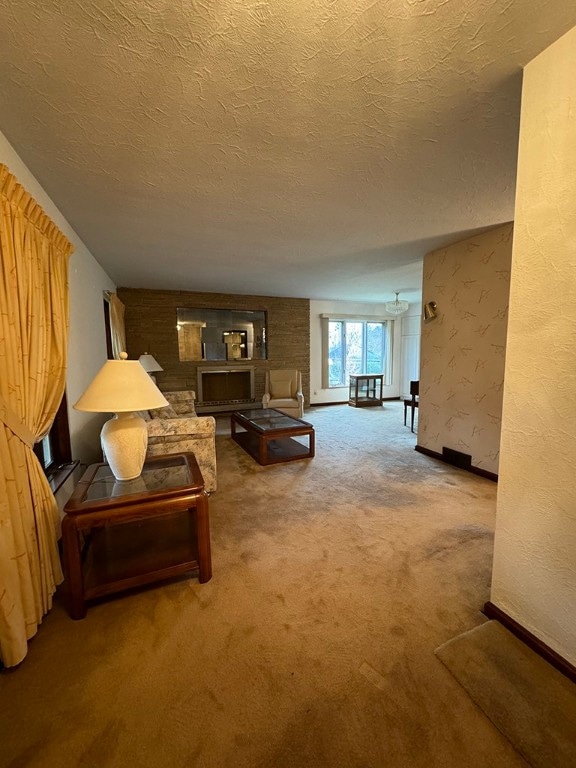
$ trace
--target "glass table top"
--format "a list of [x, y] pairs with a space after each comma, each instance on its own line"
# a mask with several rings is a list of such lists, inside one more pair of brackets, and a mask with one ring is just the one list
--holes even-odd
[[188, 465], [183, 456], [175, 456], [149, 464], [145, 464], [140, 476], [132, 480], [120, 481], [116, 479], [108, 465], [100, 466], [96, 472], [84, 496], [84, 501], [91, 501], [121, 497], [135, 494], [165, 491], [191, 485], [193, 481]]
[[309, 423], [302, 420], [293, 418], [274, 409], [250, 409], [246, 410], [234, 412], [247, 421], [251, 422], [255, 427], [263, 431], [306, 426], [307, 427], [311, 426]]

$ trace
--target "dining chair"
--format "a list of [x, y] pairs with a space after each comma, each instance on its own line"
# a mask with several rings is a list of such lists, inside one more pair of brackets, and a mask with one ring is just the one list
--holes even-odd
[[411, 408], [411, 431], [414, 432], [414, 423], [415, 411], [419, 404], [418, 397], [419, 399], [419, 381], [410, 381], [410, 398], [404, 398], [403, 402], [404, 406], [404, 426], [406, 426], [408, 408]]

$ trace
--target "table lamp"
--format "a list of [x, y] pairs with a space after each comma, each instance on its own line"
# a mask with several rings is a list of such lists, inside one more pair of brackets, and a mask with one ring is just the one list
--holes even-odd
[[134, 412], [167, 406], [168, 402], [138, 360], [128, 361], [126, 353], [122, 352], [119, 360], [108, 360], [102, 367], [86, 390], [73, 407], [79, 411], [92, 412], [112, 412], [116, 415], [104, 424], [101, 433], [101, 444], [104, 455], [117, 481], [132, 480], [140, 475], [145, 459], [148, 440], [148, 434], [145, 420]]
[[164, 370], [157, 361], [154, 356], [146, 352], [139, 357], [139, 361], [154, 382], [156, 381], [154, 374], [156, 372]]

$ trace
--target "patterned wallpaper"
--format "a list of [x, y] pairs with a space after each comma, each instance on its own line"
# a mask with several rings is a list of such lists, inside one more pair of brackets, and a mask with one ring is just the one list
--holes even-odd
[[498, 471], [508, 306], [512, 247], [513, 224], [509, 223], [426, 255], [424, 262], [423, 289], [423, 302], [433, 301], [437, 302], [437, 318], [422, 324], [418, 445], [441, 454], [443, 446], [472, 455], [472, 465], [490, 472]]

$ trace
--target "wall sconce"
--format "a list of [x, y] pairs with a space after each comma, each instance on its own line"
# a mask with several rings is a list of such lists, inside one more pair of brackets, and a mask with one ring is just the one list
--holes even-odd
[[424, 306], [424, 320], [429, 321], [437, 317], [437, 304], [433, 301], [428, 301]]

